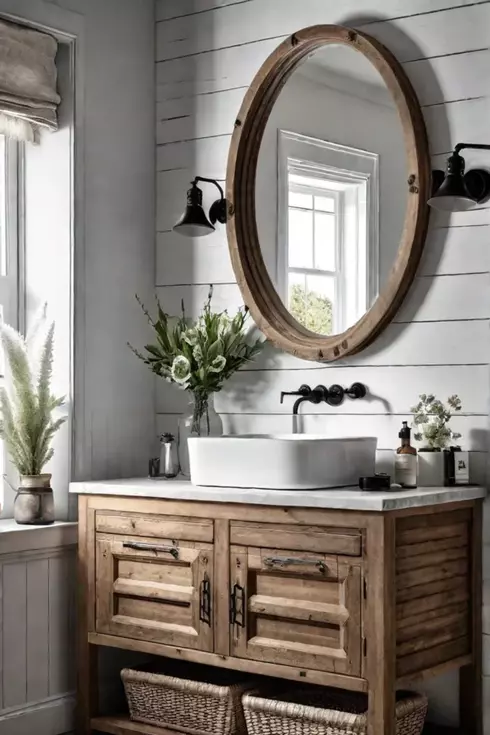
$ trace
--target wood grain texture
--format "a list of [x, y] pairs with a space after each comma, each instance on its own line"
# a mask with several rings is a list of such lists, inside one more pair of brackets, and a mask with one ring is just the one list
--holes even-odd
[[482, 502], [477, 502], [473, 508], [471, 550], [471, 623], [470, 627], [472, 662], [460, 670], [460, 716], [467, 729], [468, 735], [483, 735], [483, 704], [482, 681], [483, 658], [482, 641]]
[[365, 630], [367, 646], [366, 656], [367, 676], [369, 684], [369, 702], [368, 735], [376, 735], [393, 733], [395, 728], [395, 610], [394, 606], [395, 590], [395, 521], [389, 516], [382, 515], [372, 519], [367, 530], [366, 544], [367, 564], [367, 600]]
[[266, 523], [251, 523], [232, 521], [230, 528], [230, 540], [232, 544], [255, 546], [275, 549], [308, 550], [330, 554], [337, 554], [351, 556], [360, 556], [362, 548], [361, 533], [355, 529], [332, 529], [312, 526], [306, 529], [296, 526], [283, 526], [278, 528]]
[[79, 536], [78, 547], [77, 582], [78, 613], [77, 620], [77, 692], [76, 731], [77, 735], [89, 735], [91, 729], [90, 718], [97, 713], [98, 703], [98, 652], [96, 646], [90, 644], [88, 637], [90, 631], [95, 630], [95, 603], [96, 599], [95, 576], [95, 511], [89, 508], [88, 497], [78, 496], [78, 532]]
[[171, 735], [176, 731], [165, 728], [157, 727], [150, 725], [131, 721], [128, 715], [117, 716], [95, 717], [91, 719], [91, 728], [95, 731], [112, 735]]
[[472, 561], [472, 528], [471, 524], [474, 505], [435, 512], [430, 509], [423, 513], [398, 517], [396, 521], [396, 638], [397, 676], [402, 677], [417, 671], [440, 666], [456, 657], [467, 655], [470, 651], [468, 644], [471, 632], [470, 618], [472, 606], [471, 598], [472, 592], [469, 577]]
[[[391, 733], [394, 725], [395, 678], [405, 681], [468, 665], [470, 650], [469, 595], [468, 575], [446, 576], [450, 565], [463, 561], [467, 566], [473, 502], [424, 509], [425, 513], [398, 517], [393, 513], [314, 512], [315, 524], [306, 509], [260, 508], [261, 520], [253, 507], [116, 497], [86, 496], [82, 533], [84, 553], [88, 554], [86, 528], [87, 518], [117, 516], [157, 520], [161, 515], [163, 529], [173, 524], [186, 530], [194, 519], [199, 530], [209, 521], [214, 525], [214, 546], [203, 541], [179, 541], [177, 560], [160, 549], [134, 548], [134, 537], [100, 531], [90, 542], [97, 543], [97, 634], [84, 629], [88, 647], [109, 646], [234, 670], [369, 692], [369, 733]], [[202, 628], [198, 581], [208, 578], [212, 587], [211, 626]], [[230, 624], [229, 592], [235, 593], [233, 624]], [[439, 538], [441, 529], [456, 529], [456, 536]], [[136, 543], [156, 544], [160, 539], [137, 537]], [[320, 544], [322, 531], [331, 550], [326, 554]], [[427, 580], [433, 569], [444, 570], [435, 581]], [[435, 533], [435, 540], [418, 538], [421, 531]], [[413, 545], [416, 554], [396, 554]], [[397, 571], [396, 564], [409, 562], [410, 568]], [[396, 544], [397, 528], [403, 537], [404, 545]], [[457, 539], [454, 549], [447, 545], [447, 538]], [[479, 535], [471, 543], [481, 548]], [[422, 557], [426, 567], [413, 562]], [[87, 710], [94, 715], [94, 701]]]
[[230, 609], [230, 575], [229, 558], [230, 536], [230, 523], [228, 519], [222, 519], [214, 521], [215, 531], [214, 556], [214, 583], [213, 616], [215, 645], [214, 649], [217, 654], [230, 655], [230, 637], [229, 633], [230, 623], [229, 619]]

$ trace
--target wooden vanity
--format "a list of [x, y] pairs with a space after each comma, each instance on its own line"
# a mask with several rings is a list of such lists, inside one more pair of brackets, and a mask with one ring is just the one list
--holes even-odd
[[469, 734], [481, 735], [481, 517], [483, 488], [437, 488], [384, 495], [342, 491], [304, 493], [194, 488], [189, 483], [142, 481], [74, 483], [71, 490], [79, 494], [80, 643], [79, 648], [79, 733], [97, 731], [122, 735], [165, 732], [160, 729], [131, 723], [127, 717], [97, 717], [97, 646], [109, 646], [232, 669], [369, 693], [369, 735], [392, 735], [395, 690], [454, 668], [459, 668], [461, 715]]

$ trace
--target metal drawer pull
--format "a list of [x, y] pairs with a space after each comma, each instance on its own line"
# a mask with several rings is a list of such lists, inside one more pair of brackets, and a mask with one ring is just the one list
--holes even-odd
[[245, 590], [240, 584], [235, 584], [230, 595], [230, 625], [236, 625], [242, 628], [246, 628], [246, 603]]
[[177, 560], [179, 557], [179, 550], [177, 547], [173, 546], [155, 545], [142, 542], [123, 542], [123, 548], [134, 549], [132, 550], [150, 551], [156, 553], [167, 553], [171, 554], [173, 558]]
[[200, 621], [205, 623], [211, 627], [211, 587], [209, 579], [206, 574], [200, 584]]
[[328, 567], [323, 561], [315, 559], [286, 557], [268, 557], [263, 560], [264, 564], [269, 568], [278, 567], [282, 568], [293, 565], [298, 566], [315, 566], [322, 574], [326, 574], [328, 571]]

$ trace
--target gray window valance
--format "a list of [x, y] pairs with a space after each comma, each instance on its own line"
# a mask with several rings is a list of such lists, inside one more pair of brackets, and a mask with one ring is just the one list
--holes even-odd
[[0, 20], [0, 134], [22, 140], [37, 141], [40, 127], [57, 130], [57, 110], [60, 100], [56, 87], [57, 75], [55, 60], [57, 49], [57, 41], [50, 35], [22, 26]]

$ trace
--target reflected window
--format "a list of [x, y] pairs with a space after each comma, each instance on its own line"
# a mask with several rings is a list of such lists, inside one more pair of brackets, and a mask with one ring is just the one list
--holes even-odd
[[[379, 279], [379, 262], [378, 203], [379, 199], [378, 156], [373, 153], [280, 131], [278, 193], [278, 213], [277, 282], [279, 291], [291, 314], [310, 331], [327, 336], [343, 332], [358, 321], [369, 309], [378, 295]], [[290, 147], [305, 155], [300, 158], [290, 154]]]
[[296, 319], [310, 330], [320, 334], [332, 335], [335, 306], [338, 302], [339, 290], [339, 273], [338, 269], [341, 231], [339, 220], [342, 215], [342, 198], [339, 192], [317, 186], [316, 181], [290, 173], [288, 193], [288, 254], [287, 277], [288, 308]]

